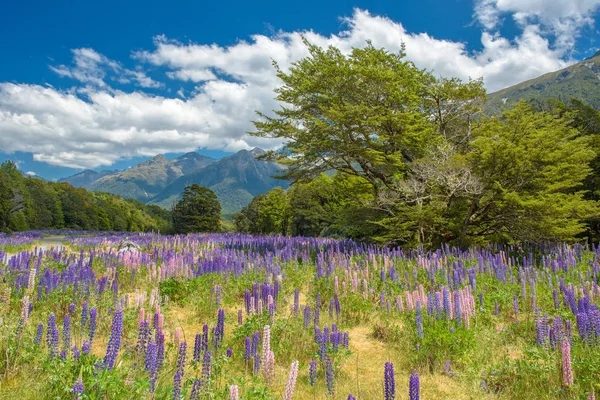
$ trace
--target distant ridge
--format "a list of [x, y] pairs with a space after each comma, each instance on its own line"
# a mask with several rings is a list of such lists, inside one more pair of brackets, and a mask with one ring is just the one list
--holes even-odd
[[489, 94], [485, 107], [485, 111], [490, 114], [496, 114], [501, 112], [502, 108], [522, 99], [543, 101], [552, 98], [567, 102], [573, 98], [580, 100], [596, 109], [600, 109], [600, 50], [591, 57], [561, 70], [545, 74], [537, 78], [529, 80], [493, 93]]
[[224, 215], [237, 212], [251, 201], [254, 196], [264, 193], [278, 186], [287, 187], [288, 183], [271, 177], [279, 174], [283, 166], [270, 162], [256, 159], [266, 152], [258, 147], [250, 150], [242, 150], [230, 156], [217, 160], [191, 152], [171, 160], [160, 154], [123, 171], [107, 171], [99, 172], [88, 170], [60, 180], [86, 189], [117, 194], [126, 198], [132, 198], [145, 203], [154, 204], [169, 208], [180, 198], [185, 186], [196, 183], [212, 189], [217, 195], [221, 203]]

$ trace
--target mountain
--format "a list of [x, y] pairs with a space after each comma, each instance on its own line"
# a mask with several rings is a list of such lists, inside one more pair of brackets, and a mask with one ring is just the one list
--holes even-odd
[[260, 149], [256, 148], [252, 151], [242, 150], [235, 154], [216, 161], [192, 174], [181, 176], [151, 200], [149, 204], [157, 204], [163, 207], [170, 208], [180, 197], [186, 186], [193, 184], [198, 184], [213, 190], [221, 202], [223, 214], [230, 214], [238, 211], [250, 202], [254, 196], [264, 193], [278, 186], [287, 187], [287, 182], [271, 177], [279, 174], [283, 167], [275, 163], [255, 159], [265, 152]]
[[501, 112], [502, 108], [521, 99], [530, 100], [534, 99], [542, 101], [553, 98], [566, 102], [573, 98], [580, 100], [596, 109], [600, 109], [600, 51], [593, 56], [559, 71], [548, 73], [537, 78], [523, 82], [488, 95], [485, 111], [490, 114], [495, 114]]
[[162, 155], [158, 155], [149, 160], [143, 162], [123, 171], [113, 171], [109, 173], [100, 173], [89, 170], [64, 179], [76, 186], [85, 188], [89, 190], [111, 193], [145, 202], [149, 200], [178, 178], [184, 175], [193, 173], [215, 161], [214, 159], [192, 152], [170, 160]]
[[108, 175], [114, 174], [118, 172], [117, 170], [107, 170], [98, 172], [93, 170], [88, 170], [83, 171], [79, 173], [66, 178], [62, 178], [57, 181], [60, 182], [67, 182], [76, 187], [84, 187], [101, 178]]
[[271, 177], [280, 173], [282, 167], [278, 164], [255, 159], [265, 152], [258, 147], [250, 151], [243, 150], [230, 156], [217, 160], [192, 152], [171, 160], [159, 155], [123, 171], [96, 172], [88, 170], [61, 180], [89, 190], [112, 193], [127, 198], [132, 198], [145, 203], [156, 204], [169, 209], [180, 197], [186, 186], [196, 184], [211, 188], [217, 195], [221, 203], [224, 214], [231, 214], [240, 210], [250, 202], [254, 196], [264, 193], [278, 186], [287, 187], [287, 182]]

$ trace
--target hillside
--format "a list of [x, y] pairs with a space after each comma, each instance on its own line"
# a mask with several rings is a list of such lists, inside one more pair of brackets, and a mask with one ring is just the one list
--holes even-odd
[[120, 171], [114, 170], [107, 170], [98, 172], [93, 170], [88, 169], [76, 174], [69, 177], [59, 179], [58, 182], [66, 182], [76, 187], [83, 187], [106, 176], [118, 173]]
[[594, 56], [561, 70], [545, 74], [537, 78], [523, 82], [496, 92], [489, 94], [485, 109], [488, 114], [498, 114], [504, 106], [522, 99], [529, 100], [533, 99], [542, 101], [552, 98], [567, 102], [573, 97], [580, 100], [596, 109], [600, 109], [600, 50]]
[[88, 170], [61, 180], [77, 187], [83, 187], [89, 190], [116, 194], [126, 198], [132, 198], [145, 203], [154, 204], [169, 209], [178, 199], [186, 186], [195, 183], [212, 189], [217, 195], [222, 205], [224, 214], [231, 214], [240, 210], [250, 202], [254, 196], [264, 193], [278, 186], [287, 187], [287, 183], [271, 177], [279, 173], [281, 166], [273, 163], [255, 159], [265, 152], [257, 148], [251, 151], [243, 150], [230, 156], [217, 160], [193, 152], [185, 154], [171, 161], [161, 154], [126, 170], [105, 174]]
[[231, 156], [223, 158], [192, 174], [180, 177], [159, 194], [150, 200], [149, 204], [155, 204], [168, 208], [178, 200], [185, 187], [195, 183], [212, 189], [217, 195], [221, 203], [224, 215], [237, 212], [251, 201], [254, 196], [264, 193], [278, 186], [287, 187], [287, 182], [272, 177], [280, 172], [282, 167], [277, 164], [255, 159], [265, 151], [257, 148], [251, 151], [243, 150]]
[[173, 160], [168, 159], [162, 155], [158, 155], [149, 160], [136, 165], [124, 171], [115, 172], [111, 174], [97, 175], [96, 179], [90, 179], [86, 182], [85, 178], [94, 178], [94, 171], [86, 171], [63, 180], [79, 187], [83, 187], [89, 190], [111, 193], [145, 202], [159, 193], [171, 183], [181, 176], [193, 173], [215, 161], [214, 159], [192, 152], [183, 155]]

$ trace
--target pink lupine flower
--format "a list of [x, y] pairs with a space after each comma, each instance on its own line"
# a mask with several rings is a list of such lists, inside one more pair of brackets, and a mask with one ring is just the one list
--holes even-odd
[[571, 348], [570, 344], [568, 340], [564, 340], [562, 346], [562, 362], [563, 378], [563, 382], [565, 386], [571, 386], [574, 382], [571, 359]]
[[292, 400], [293, 398], [294, 391], [298, 374], [298, 369], [299, 361], [294, 361], [291, 365], [291, 366], [286, 386], [283, 397], [283, 400]]

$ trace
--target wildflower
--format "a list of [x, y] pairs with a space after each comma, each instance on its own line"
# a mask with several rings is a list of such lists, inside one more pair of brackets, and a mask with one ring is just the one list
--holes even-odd
[[286, 386], [283, 397], [283, 400], [292, 400], [297, 378], [298, 372], [298, 367], [299, 361], [294, 361], [291, 366]]
[[571, 348], [570, 344], [568, 340], [564, 340], [562, 346], [562, 362], [563, 382], [565, 386], [569, 386], [573, 385], [574, 381], [573, 374], [571, 359]]
[[75, 398], [78, 399], [80, 398], [83, 393], [84, 395], [84, 387], [81, 376], [76, 381], [74, 385], [73, 384], [72, 394], [75, 395]]
[[174, 376], [174, 386], [173, 390], [174, 400], [179, 400], [181, 396], [181, 386], [182, 382], [181, 381], [184, 374], [185, 363], [186, 359], [186, 350], [187, 346], [186, 342], [182, 342], [179, 347], [179, 351], [177, 361], [177, 367], [176, 372]]
[[314, 386], [316, 382], [317, 374], [317, 361], [313, 360], [311, 360], [309, 364], [309, 374], [310, 382], [311, 386]]
[[328, 393], [331, 397], [334, 393], [334, 376], [333, 361], [329, 356], [326, 360], [325, 364], [326, 374], [326, 382], [328, 390]]
[[410, 377], [409, 384], [409, 399], [412, 400], [419, 400], [420, 392], [420, 386], [418, 373], [415, 371], [413, 371]]
[[120, 348], [121, 337], [123, 328], [123, 311], [121, 308], [117, 308], [113, 316], [112, 328], [107, 347], [106, 354], [104, 360], [104, 364], [107, 369], [110, 370], [114, 367], [114, 364]]
[[[239, 400], [239, 390], [237, 385], [231, 385], [229, 389], [230, 393], [230, 400]], [[284, 398], [285, 400], [285, 395]]]
[[394, 367], [391, 362], [386, 362], [384, 369], [384, 396], [385, 400], [391, 400], [395, 399], [395, 386]]

